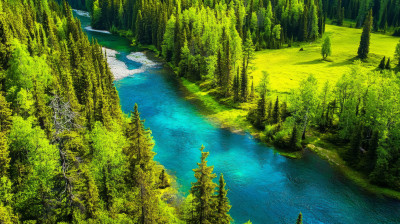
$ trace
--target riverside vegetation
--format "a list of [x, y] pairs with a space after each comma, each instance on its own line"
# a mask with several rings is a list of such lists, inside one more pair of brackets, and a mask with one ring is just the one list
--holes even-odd
[[79, 20], [73, 17], [70, 6], [64, 1], [61, 6], [54, 0], [22, 1], [0, 0], [0, 80], [1, 84], [0, 103], [0, 223], [200, 223], [228, 223], [232, 220], [229, 214], [230, 206], [223, 176], [220, 174], [218, 184], [214, 183], [213, 167], [207, 165], [207, 154], [201, 147], [201, 159], [193, 173], [198, 180], [194, 184], [187, 199], [180, 197], [173, 185], [173, 179], [162, 166], [154, 161], [153, 142], [150, 129], [145, 128], [136, 104], [129, 119], [121, 111], [118, 94], [114, 85], [114, 80], [100, 46], [93, 40], [91, 44], [81, 28]]
[[[186, 198], [180, 198], [172, 185], [173, 179], [154, 159], [152, 132], [145, 128], [136, 104], [129, 118], [122, 114], [113, 77], [100, 47], [94, 39], [91, 44], [81, 29], [79, 21], [72, 16], [71, 7], [64, 1], [42, 0], [22, 1], [0, 0], [0, 63], [1, 69], [0, 122], [0, 222], [5, 223], [216, 223], [230, 223], [232, 219], [229, 214], [230, 206], [223, 176], [219, 176], [218, 184], [214, 183], [213, 167], [207, 165], [207, 154], [201, 146], [201, 156], [194, 173], [196, 180]], [[321, 134], [333, 142], [340, 142], [343, 157], [349, 165], [365, 173], [373, 183], [399, 190], [400, 153], [398, 148], [400, 135], [399, 103], [395, 97], [399, 90], [398, 77], [386, 59], [384, 69], [371, 72], [359, 61], [333, 85], [327, 82], [318, 89], [318, 78], [312, 75], [303, 78], [298, 88], [294, 88], [285, 100], [273, 94], [270, 74], [262, 69], [258, 81], [250, 76], [254, 71], [256, 50], [281, 48], [294, 45], [299, 41], [315, 41], [326, 32], [325, 22], [333, 17], [340, 26], [345, 19], [356, 19], [356, 26], [364, 26], [360, 46], [355, 54], [368, 61], [371, 30], [386, 31], [399, 25], [397, 1], [361, 1], [351, 0], [333, 4], [331, 0], [250, 1], [186, 1], [80, 0], [73, 3], [90, 11], [94, 28], [124, 31], [125, 35], [134, 36], [138, 43], [154, 45], [185, 81], [198, 82], [200, 91], [207, 91], [210, 102], [217, 98], [221, 110], [236, 108], [253, 128], [269, 141], [291, 151], [299, 150], [301, 143]], [[397, 45], [395, 59], [400, 61], [400, 45]], [[373, 26], [375, 20], [385, 25]], [[296, 223], [302, 223], [301, 212]]]
[[[319, 146], [328, 146], [344, 160], [346, 165], [360, 172], [366, 181], [383, 187], [399, 190], [400, 176], [398, 172], [400, 155], [397, 145], [399, 137], [399, 106], [396, 97], [399, 87], [397, 70], [400, 56], [398, 38], [372, 33], [377, 32], [397, 34], [400, 20], [398, 1], [310, 0], [271, 1], [267, 0], [231, 1], [152, 1], [146, 2], [97, 0], [80, 2], [91, 14], [93, 27], [118, 31], [130, 35], [139, 43], [152, 46], [167, 60], [191, 91], [201, 98], [215, 113], [211, 116], [231, 126], [236, 126], [254, 133], [287, 152], [299, 151], [306, 143], [313, 143]], [[301, 57], [313, 56], [314, 61], [304, 60], [296, 66], [295, 62]], [[340, 27], [345, 25], [362, 28], [362, 33], [356, 29]], [[319, 50], [324, 40], [324, 53]], [[339, 26], [326, 25], [327, 21]], [[319, 58], [315, 57], [315, 52], [319, 52]], [[290, 60], [281, 60], [284, 56]], [[324, 37], [320, 44], [319, 37]], [[384, 56], [392, 58], [387, 61]]]

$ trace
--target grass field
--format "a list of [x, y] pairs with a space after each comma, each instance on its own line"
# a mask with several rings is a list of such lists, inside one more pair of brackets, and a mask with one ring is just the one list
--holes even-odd
[[[356, 59], [357, 51], [359, 44], [362, 30], [353, 28], [333, 26], [334, 25], [326, 25], [326, 35], [330, 35], [332, 46], [332, 56], [328, 57], [329, 62], [322, 60], [321, 53], [321, 45], [323, 38], [317, 41], [310, 43], [303, 43], [294, 47], [274, 50], [265, 50], [256, 52], [256, 58], [254, 62], [255, 70], [251, 75], [253, 76], [255, 85], [259, 82], [262, 76], [262, 71], [267, 71], [270, 75], [270, 79], [272, 91], [280, 94], [289, 92], [291, 88], [296, 88], [301, 80], [308, 76], [309, 74], [313, 74], [318, 80], [321, 87], [326, 80], [334, 83], [345, 73], [350, 70], [350, 66]], [[370, 70], [375, 70], [383, 56], [390, 57], [392, 61], [392, 67], [395, 66], [393, 57], [396, 46], [400, 38], [381, 34], [371, 34], [370, 52], [369, 58], [362, 64]], [[298, 51], [301, 47], [305, 51]]]

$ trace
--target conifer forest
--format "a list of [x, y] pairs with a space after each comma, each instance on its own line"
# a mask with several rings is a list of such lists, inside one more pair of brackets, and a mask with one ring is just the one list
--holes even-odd
[[400, 223], [400, 0], [0, 0], [0, 224], [50, 224], [54, 223], [121, 224], [229, 224], [310, 223], [377, 224]]

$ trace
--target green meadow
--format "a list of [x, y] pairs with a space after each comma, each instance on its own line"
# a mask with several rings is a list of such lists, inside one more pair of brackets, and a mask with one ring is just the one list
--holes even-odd
[[[327, 81], [333, 84], [345, 73], [349, 71], [353, 63], [358, 60], [356, 56], [362, 30], [353, 28], [336, 26], [327, 24], [324, 37], [314, 42], [300, 43], [296, 43], [291, 47], [283, 47], [280, 49], [269, 49], [256, 52], [255, 59], [253, 63], [253, 71], [249, 78], [254, 80], [254, 86], [257, 86], [261, 79], [263, 70], [270, 74], [270, 80], [272, 97], [277, 95], [283, 97], [287, 96], [291, 89], [297, 88], [300, 81], [306, 78], [309, 74], [313, 74], [318, 80], [319, 86], [321, 86]], [[224, 106], [208, 94], [210, 90], [206, 90], [184, 79], [182, 83], [196, 98], [201, 100], [204, 105], [208, 110], [208, 117], [219, 124], [224, 127], [229, 127], [235, 130], [242, 130], [247, 131], [261, 138], [263, 134], [253, 128], [246, 119], [247, 112], [255, 103], [255, 101], [246, 103], [236, 104], [234, 107]], [[376, 70], [383, 56], [392, 58], [392, 67], [396, 66], [393, 58], [396, 45], [399, 42], [400, 38], [378, 33], [372, 33], [369, 58], [363, 62], [363, 66], [370, 70]], [[326, 35], [330, 35], [332, 46], [332, 55], [327, 58], [327, 60], [322, 60], [321, 51], [321, 45], [323, 40]], [[299, 50], [303, 47], [303, 51]]]
[[[345, 73], [349, 71], [350, 67], [357, 58], [357, 50], [359, 45], [362, 29], [358, 29], [331, 25], [326, 25], [326, 30], [324, 37], [314, 42], [303, 43], [295, 45], [290, 48], [286, 48], [271, 50], [265, 50], [256, 52], [256, 57], [254, 61], [254, 70], [252, 74], [256, 86], [262, 77], [262, 71], [267, 71], [270, 75], [271, 91], [279, 93], [288, 93], [292, 88], [296, 88], [301, 80], [312, 74], [318, 79], [320, 86], [327, 81], [334, 83]], [[383, 56], [390, 57], [393, 63], [394, 52], [396, 44], [399, 42], [400, 38], [382, 34], [371, 33], [371, 38], [369, 58], [362, 64], [370, 70], [375, 70]], [[332, 46], [332, 55], [326, 60], [322, 60], [321, 53], [321, 45], [323, 40], [326, 35], [330, 35]], [[303, 51], [299, 50], [303, 47]]]

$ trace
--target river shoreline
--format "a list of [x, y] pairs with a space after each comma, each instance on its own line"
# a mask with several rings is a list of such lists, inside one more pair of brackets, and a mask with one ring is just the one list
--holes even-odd
[[[346, 165], [346, 164], [335, 149], [327, 149], [307, 143], [302, 151], [294, 152], [287, 152], [276, 147], [269, 142], [265, 141], [264, 134], [260, 131], [255, 129], [246, 119], [244, 114], [237, 116], [236, 118], [228, 116], [224, 116], [226, 111], [234, 110], [240, 110], [241, 109], [228, 108], [221, 104], [206, 92], [201, 91], [200, 87], [195, 83], [191, 82], [184, 78], [176, 77], [183, 88], [189, 94], [186, 99], [201, 107], [201, 112], [213, 123], [217, 125], [221, 128], [227, 129], [235, 133], [248, 133], [255, 138], [270, 146], [272, 146], [275, 151], [281, 155], [293, 159], [300, 159], [306, 149], [316, 154], [321, 158], [329, 162], [332, 166], [336, 168], [347, 178], [363, 189], [378, 196], [383, 196], [395, 199], [400, 200], [400, 192], [389, 188], [382, 187], [372, 184], [368, 181], [368, 177]], [[166, 67], [176, 75], [177, 74], [173, 66], [157, 55], [158, 52], [154, 52], [150, 47], [143, 47], [149, 50], [146, 54], [149, 54], [161, 60], [164, 66]], [[236, 111], [232, 113], [238, 113]]]
[[[228, 114], [233, 109], [213, 99], [212, 94], [206, 95], [201, 91], [195, 92], [198, 96], [190, 92], [188, 87], [195, 87], [200, 90], [202, 85], [178, 78], [173, 74], [174, 66], [170, 67], [164, 60], [148, 49], [157, 52], [154, 46], [144, 46], [146, 50], [138, 49], [124, 34], [112, 35], [88, 30], [90, 36], [97, 38], [102, 45], [121, 52], [116, 58], [125, 63], [131, 69], [141, 68], [136, 63], [132, 63], [126, 56], [133, 52], [144, 51], [145, 56], [161, 65], [142, 73], [116, 82], [121, 104], [126, 114], [133, 106], [133, 102], [141, 105], [143, 115], [157, 140], [157, 161], [167, 166], [171, 175], [176, 177], [180, 192], [186, 193], [189, 188], [186, 181], [193, 178], [193, 162], [198, 160], [198, 146], [203, 143], [211, 153], [210, 164], [214, 165], [217, 173], [224, 173], [229, 187], [230, 197], [232, 205], [231, 213], [237, 223], [244, 223], [251, 217], [253, 223], [284, 223], [292, 222], [300, 210], [304, 215], [305, 221], [314, 223], [329, 223], [333, 220], [343, 223], [351, 223], [356, 220], [366, 223], [392, 223], [400, 218], [399, 214], [392, 213], [399, 207], [399, 202], [386, 197], [380, 197], [361, 189], [344, 175], [333, 165], [328, 164], [312, 151], [306, 149], [302, 159], [288, 159], [284, 156], [279, 156], [276, 149], [269, 150], [257, 140], [264, 136], [256, 135], [250, 136], [245, 128], [249, 127], [244, 114], [238, 119], [227, 117], [219, 118], [218, 115]], [[90, 23], [84, 17], [84, 28]], [[214, 116], [211, 108], [215, 108], [218, 113]], [[311, 135], [311, 140], [315, 141], [315, 137]], [[246, 106], [239, 109], [250, 108]]]
[[[185, 98], [201, 108], [200, 111], [209, 121], [223, 129], [227, 129], [235, 133], [249, 133], [252, 137], [257, 139], [269, 146], [272, 146], [275, 151], [281, 155], [293, 159], [300, 159], [306, 149], [316, 154], [322, 159], [328, 161], [331, 165], [339, 170], [343, 175], [363, 189], [371, 193], [395, 199], [400, 200], [400, 192], [392, 189], [381, 187], [371, 184], [363, 174], [349, 167], [340, 157], [336, 149], [327, 149], [307, 143], [302, 151], [294, 152], [288, 152], [276, 147], [269, 142], [265, 140], [263, 132], [256, 129], [246, 120], [246, 112], [242, 109], [229, 108], [221, 104], [206, 92], [202, 91], [198, 85], [184, 78], [179, 78], [177, 75], [177, 68], [170, 63], [166, 62], [160, 55], [160, 52], [152, 45], [139, 45], [141, 49], [146, 49], [142, 52], [146, 57], [154, 60], [155, 59], [174, 74], [181, 85], [180, 87], [186, 94]], [[115, 33], [132, 41], [132, 37], [126, 37], [122, 32]]]

